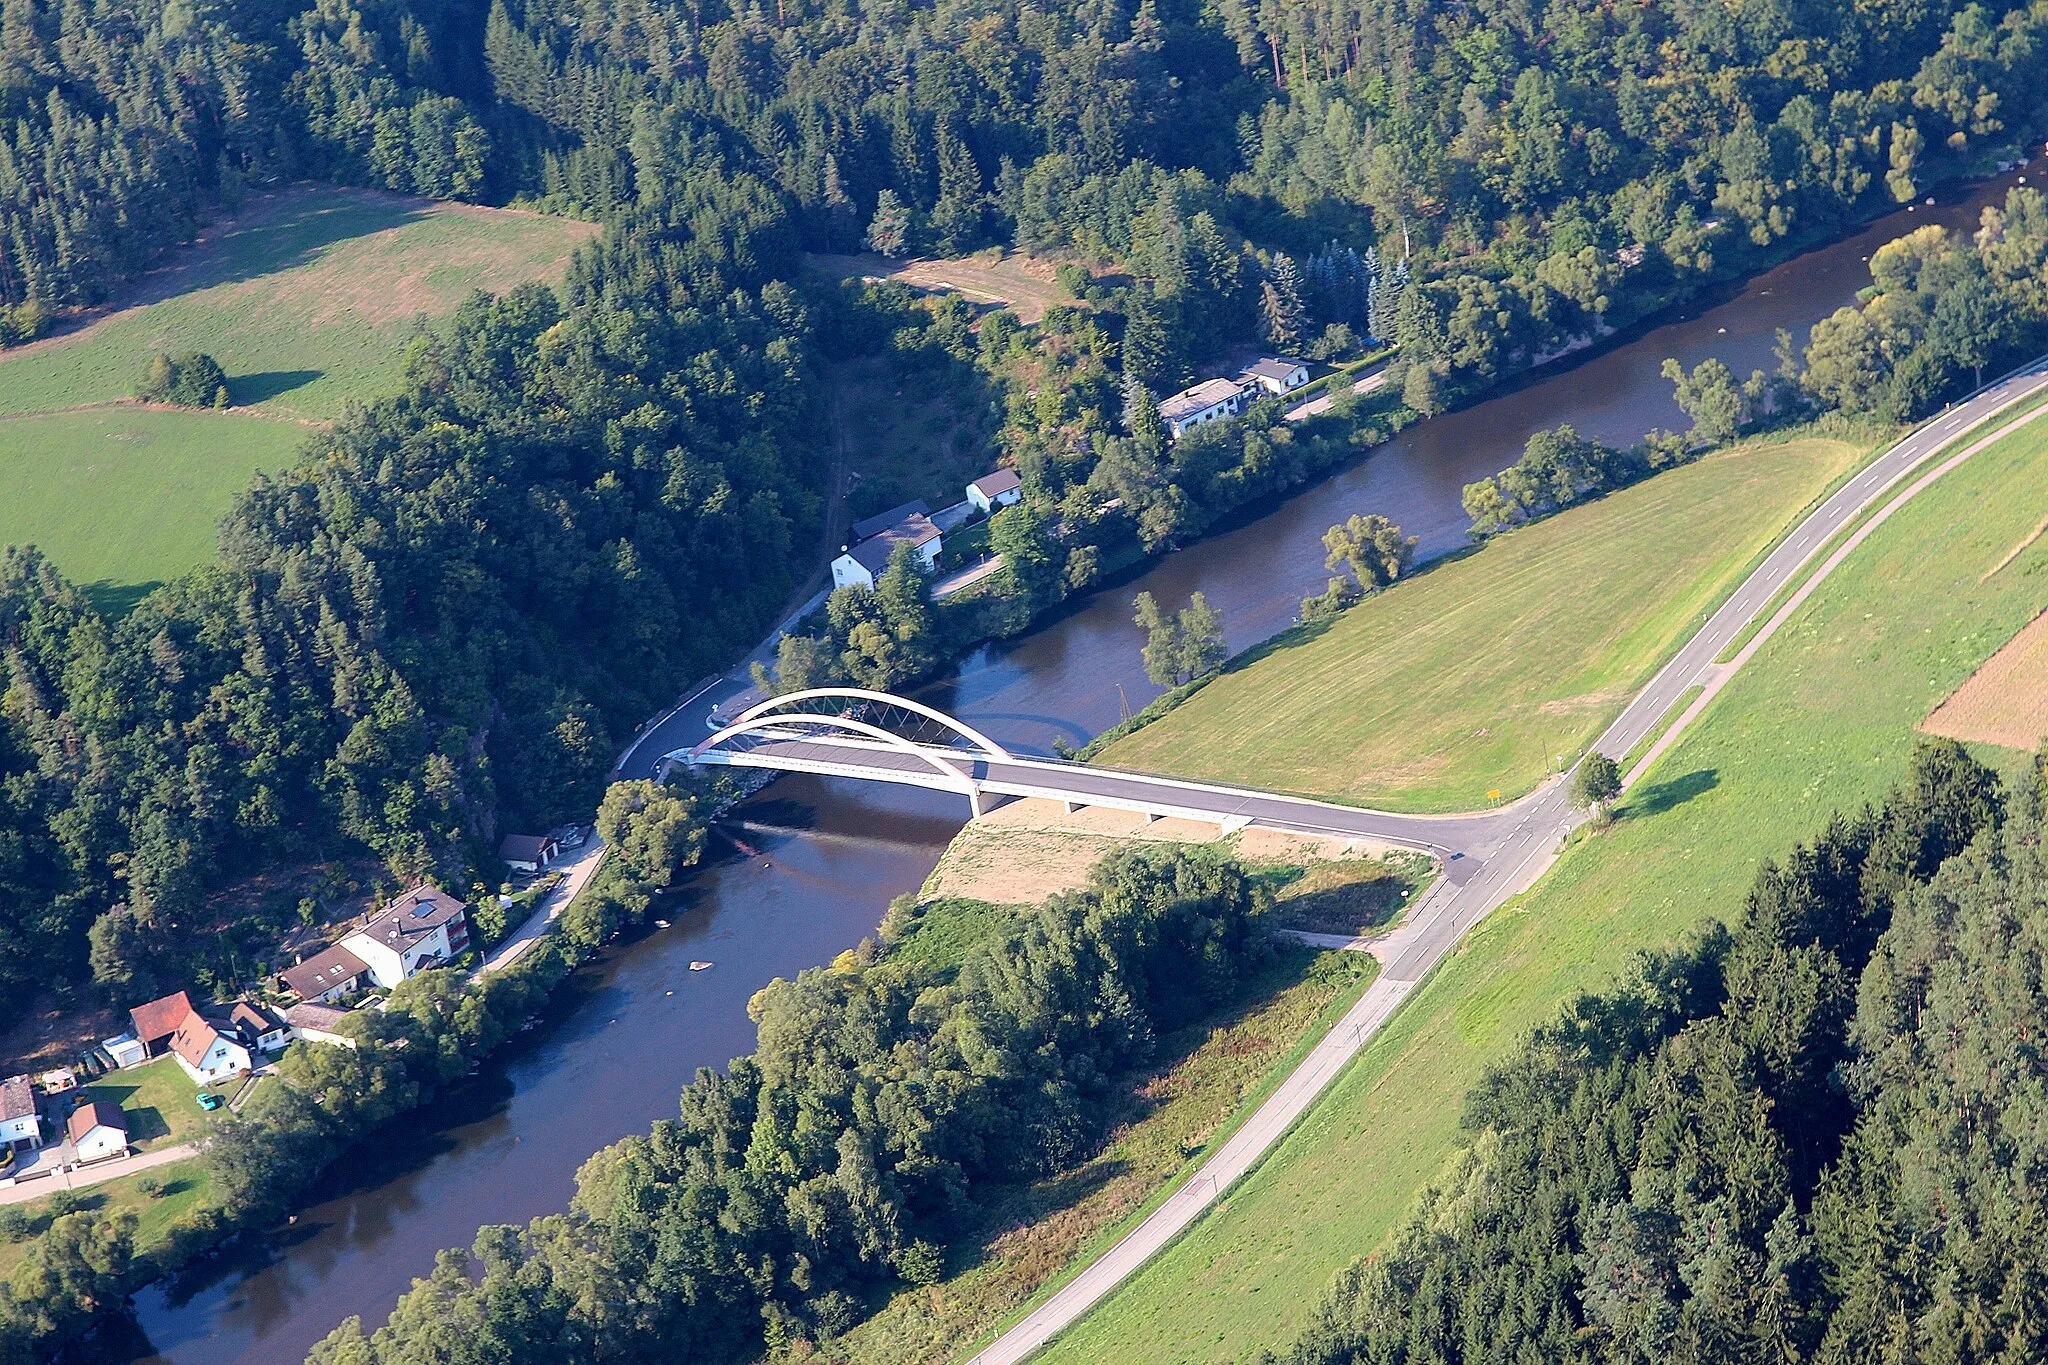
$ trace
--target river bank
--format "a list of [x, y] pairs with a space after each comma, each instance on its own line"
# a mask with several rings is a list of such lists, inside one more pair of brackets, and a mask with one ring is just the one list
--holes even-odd
[[[891, 897], [920, 886], [962, 821], [958, 801], [929, 793], [787, 777], [737, 808], [748, 852], [722, 837], [684, 886], [685, 909], [671, 928], [634, 937], [570, 979], [533, 1033], [523, 1035], [473, 1077], [415, 1115], [403, 1140], [344, 1162], [294, 1224], [264, 1232], [138, 1295], [138, 1316], [158, 1361], [292, 1361], [348, 1312], [379, 1317], [440, 1247], [468, 1242], [479, 1222], [517, 1221], [565, 1203], [574, 1166], [598, 1146], [673, 1111], [675, 1093], [699, 1065], [717, 1065], [752, 1047], [744, 1002], [764, 980], [828, 959], [872, 931]], [[1868, 278], [1863, 259], [1876, 243], [1929, 220], [1963, 224], [2005, 189], [2001, 182], [1909, 215], [1901, 211], [1849, 238], [1755, 278], [1715, 308], [1571, 358], [1500, 396], [1420, 425], [1274, 505], [1245, 509], [1212, 536], [1057, 608], [1024, 636], [980, 646], [918, 696], [1023, 751], [1048, 753], [1056, 741], [1080, 745], [1158, 692], [1143, 676], [1127, 601], [1140, 588], [1175, 602], [1200, 589], [1224, 612], [1227, 635], [1240, 646], [1276, 633], [1323, 582], [1321, 531], [1351, 511], [1382, 511], [1422, 538], [1425, 555], [1463, 545], [1462, 484], [1511, 464], [1529, 433], [1566, 421], [1613, 443], [1683, 421], [1657, 368], [1668, 354], [1689, 365], [1717, 354], [1739, 371], [1767, 363], [1775, 327], [1804, 328], [1850, 299]], [[664, 752], [703, 737], [705, 710], [732, 694], [715, 687], [652, 726], [631, 753]], [[687, 975], [691, 958], [717, 961], [717, 970]]]

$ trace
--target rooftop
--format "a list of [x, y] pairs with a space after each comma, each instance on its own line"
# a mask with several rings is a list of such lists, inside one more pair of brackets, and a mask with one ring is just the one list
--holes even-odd
[[1242, 386], [1233, 380], [1218, 378], [1203, 381], [1162, 401], [1159, 408], [1162, 419], [1169, 420], [1192, 415], [1236, 398], [1242, 393]]
[[848, 553], [872, 574], [879, 575], [886, 566], [889, 558], [898, 544], [908, 544], [914, 547], [922, 546], [942, 534], [923, 513], [914, 513], [879, 533], [855, 545]]
[[18, 1075], [0, 1082], [0, 1121], [14, 1120], [34, 1115], [37, 1111], [32, 1083], [28, 1075]]
[[407, 891], [396, 898], [358, 930], [344, 938], [344, 943], [360, 935], [400, 953], [444, 924], [461, 918], [467, 906], [460, 899], [432, 885], [423, 885]]
[[250, 1037], [255, 1038], [278, 1027], [278, 1021], [274, 1013], [265, 1007], [243, 999], [235, 1003], [228, 1016], [231, 1023], [246, 1032]]
[[186, 992], [179, 991], [131, 1009], [130, 1015], [136, 1038], [147, 1044], [173, 1033], [194, 1008]]
[[537, 862], [547, 855], [556, 841], [552, 836], [542, 836], [513, 834], [505, 836], [500, 845], [499, 854], [501, 860], [507, 862]]
[[190, 1065], [196, 1068], [202, 1065], [207, 1054], [220, 1035], [214, 1024], [198, 1014], [190, 1014], [171, 1037], [171, 1050]]
[[350, 1011], [320, 1002], [308, 1001], [291, 1006], [284, 1014], [285, 1022], [295, 1028], [306, 1029], [323, 1032], [335, 1032]]
[[335, 945], [280, 973], [287, 987], [300, 996], [309, 998], [326, 993], [350, 978], [367, 973], [367, 965], [345, 947]]
[[1305, 367], [1305, 362], [1288, 357], [1262, 357], [1243, 370], [1243, 374], [1283, 381], [1290, 377], [1298, 370]]
[[851, 533], [854, 540], [859, 541], [878, 535], [912, 516], [928, 517], [931, 509], [925, 500], [919, 499], [906, 503], [852, 524]]
[[969, 486], [989, 499], [1022, 487], [1021, 480], [1014, 469], [1003, 468], [984, 475], [972, 482]]

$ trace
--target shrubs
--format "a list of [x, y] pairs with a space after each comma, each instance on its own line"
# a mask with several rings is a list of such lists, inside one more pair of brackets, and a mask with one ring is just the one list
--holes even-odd
[[50, 321], [50, 315], [39, 302], [30, 300], [16, 305], [0, 307], [0, 347], [19, 345], [36, 339], [44, 333]]
[[209, 354], [193, 351], [173, 356], [164, 352], [156, 352], [149, 361], [136, 395], [139, 399], [185, 407], [225, 409], [230, 403], [225, 372]]

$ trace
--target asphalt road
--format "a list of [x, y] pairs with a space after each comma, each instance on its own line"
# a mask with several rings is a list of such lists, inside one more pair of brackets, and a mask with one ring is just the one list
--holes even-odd
[[[1383, 971], [1359, 1000], [1232, 1138], [1151, 1215], [1042, 1304], [975, 1356], [971, 1365], [1017, 1365], [1092, 1308], [1181, 1232], [1273, 1146], [1472, 924], [1535, 880], [1554, 858], [1574, 820], [1563, 783], [1555, 783], [1513, 806], [1513, 823], [1489, 850], [1473, 849], [1464, 881], [1442, 878], [1402, 924], [1378, 943]], [[1925, 424], [1865, 468], [1797, 526], [1626, 708], [1593, 747], [1617, 760], [1648, 736], [1676, 702], [1695, 686], [1707, 690], [1658, 743], [1662, 749], [1847, 553], [1854, 541], [1830, 556], [1728, 665], [1715, 665], [1718, 658], [1839, 529], [1891, 490], [1937, 450], [2048, 385], [2048, 365], [2037, 361]], [[1976, 440], [1912, 486], [1894, 507], [2005, 433]], [[1462, 823], [1454, 817], [1436, 825], [1443, 832], [1457, 831]]]

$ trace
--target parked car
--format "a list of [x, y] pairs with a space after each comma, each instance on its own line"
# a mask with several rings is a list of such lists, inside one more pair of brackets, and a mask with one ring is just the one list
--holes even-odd
[[208, 1091], [198, 1093], [197, 1100], [200, 1109], [210, 1112], [221, 1108], [224, 1102], [221, 1095]]

